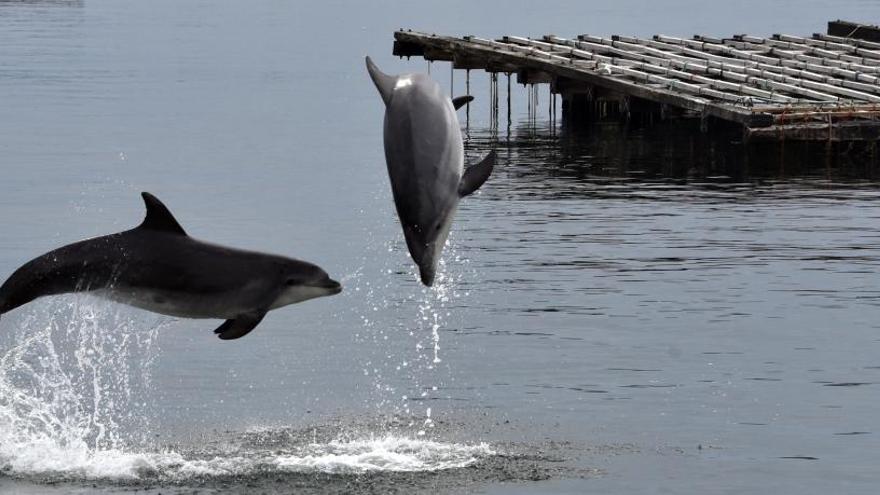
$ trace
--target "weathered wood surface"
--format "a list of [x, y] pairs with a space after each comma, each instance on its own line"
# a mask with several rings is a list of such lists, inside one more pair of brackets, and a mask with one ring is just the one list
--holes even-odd
[[841, 37], [833, 34], [805, 37], [782, 34], [765, 37], [738, 35], [726, 38], [698, 35], [690, 39], [661, 35], [648, 39], [623, 36], [606, 37], [581, 35], [573, 39], [550, 35], [535, 39], [508, 35], [494, 41], [474, 36], [454, 37], [400, 30], [395, 35], [394, 55], [421, 56], [429, 60], [452, 61], [454, 67], [518, 74], [518, 81], [525, 83], [551, 83], [551, 90], [563, 93], [585, 91], [592, 96], [592, 88], [601, 88], [605, 93], [675, 107], [694, 115], [717, 118], [737, 123], [752, 131], [746, 135], [759, 139], [778, 138], [848, 140], [877, 139], [880, 122], [880, 43]]

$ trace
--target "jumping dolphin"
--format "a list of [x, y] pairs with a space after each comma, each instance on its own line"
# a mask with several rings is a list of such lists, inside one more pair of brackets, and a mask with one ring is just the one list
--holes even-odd
[[0, 315], [43, 296], [74, 292], [90, 292], [100, 297], [169, 316], [189, 318], [215, 318], [228, 320], [214, 331], [224, 340], [240, 338], [250, 332], [270, 310], [314, 298], [341, 293], [341, 285], [330, 278], [320, 267], [303, 261], [209, 244], [189, 237], [167, 208], [154, 195], [144, 192], [142, 196], [146, 206], [146, 217], [135, 229], [73, 243], [49, 252], [24, 264], [0, 287]]
[[407, 74], [393, 76], [382, 73], [370, 58], [366, 57], [367, 69], [386, 106], [384, 121], [384, 146], [387, 166], [396, 208], [410, 254], [419, 268], [422, 283], [430, 287], [434, 280], [438, 261], [447, 238], [460, 199], [474, 192], [488, 179], [494, 164], [494, 152], [490, 152], [479, 164], [464, 169], [464, 152], [460, 128], [455, 110], [473, 99], [469, 96], [450, 99], [437, 83], [424, 74]]

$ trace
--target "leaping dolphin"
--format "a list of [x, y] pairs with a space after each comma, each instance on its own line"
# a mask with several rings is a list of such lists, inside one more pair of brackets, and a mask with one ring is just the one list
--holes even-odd
[[455, 110], [471, 100], [470, 96], [449, 99], [437, 83], [424, 74], [407, 74], [393, 76], [382, 73], [370, 58], [366, 57], [367, 69], [386, 106], [384, 121], [384, 146], [387, 166], [396, 208], [410, 254], [419, 268], [422, 283], [429, 287], [433, 284], [439, 259], [446, 241], [460, 198], [473, 193], [488, 179], [494, 164], [494, 152], [490, 152], [479, 164], [464, 169], [464, 152], [460, 128]]
[[44, 296], [75, 292], [90, 292], [100, 297], [169, 316], [189, 318], [215, 318], [228, 320], [214, 331], [224, 340], [241, 338], [255, 328], [268, 311], [309, 299], [341, 293], [341, 285], [318, 266], [300, 260], [208, 244], [188, 236], [166, 207], [154, 195], [144, 192], [142, 196], [146, 206], [146, 217], [138, 227], [122, 232], [69, 244], [29, 261], [13, 273], [0, 288], [0, 315]]

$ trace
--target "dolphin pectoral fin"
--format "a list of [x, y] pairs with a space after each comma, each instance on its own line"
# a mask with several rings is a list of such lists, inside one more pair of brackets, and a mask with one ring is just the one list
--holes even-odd
[[367, 69], [371, 78], [376, 86], [382, 98], [386, 105], [390, 103], [397, 80], [397, 78], [383, 73], [373, 62], [371, 58], [367, 55], [366, 60]]
[[146, 210], [146, 215], [139, 228], [173, 233], [182, 235], [186, 235], [186, 233], [165, 205], [157, 198], [153, 195], [147, 192], [142, 192], [141, 194], [145, 204]]
[[463, 106], [472, 101], [473, 101], [474, 97], [469, 95], [465, 96], [462, 96], [454, 98], [452, 100], [453, 105], [456, 110], [460, 109]]
[[231, 340], [240, 338], [252, 331], [261, 321], [265, 317], [266, 311], [259, 311], [239, 315], [234, 319], [227, 320], [213, 332], [222, 340]]
[[493, 169], [495, 161], [495, 152], [491, 151], [483, 159], [480, 163], [467, 168], [464, 173], [460, 182], [458, 191], [461, 198], [471, 194], [481, 187], [484, 182], [488, 179]]

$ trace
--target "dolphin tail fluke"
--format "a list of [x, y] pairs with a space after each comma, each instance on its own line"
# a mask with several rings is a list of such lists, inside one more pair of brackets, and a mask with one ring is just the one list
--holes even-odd
[[465, 170], [459, 185], [459, 196], [464, 197], [470, 195], [482, 186], [484, 182], [488, 179], [493, 169], [495, 161], [495, 151], [490, 151], [483, 159], [480, 163], [469, 167]]
[[453, 105], [456, 110], [460, 109], [463, 106], [467, 104], [472, 101], [473, 101], [474, 97], [469, 95], [465, 96], [462, 96], [454, 98], [452, 100]]
[[390, 103], [397, 78], [383, 73], [373, 62], [371, 58], [367, 55], [366, 60], [366, 65], [370, 76], [377, 88], [382, 98], [386, 105]]

